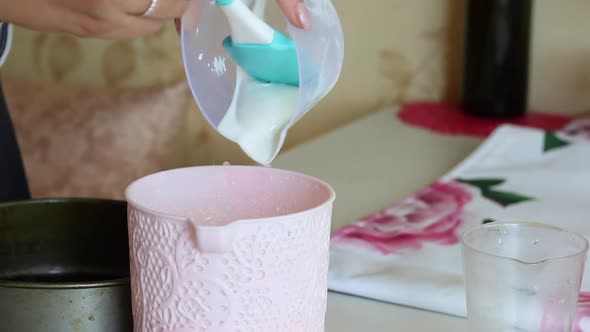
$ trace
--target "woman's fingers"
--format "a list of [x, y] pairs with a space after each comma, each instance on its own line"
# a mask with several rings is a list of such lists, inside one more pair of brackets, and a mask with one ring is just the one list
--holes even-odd
[[[140, 36], [147, 31], [155, 29], [158, 30], [164, 22], [170, 19], [174, 19], [176, 29], [180, 34], [180, 19], [189, 7], [191, 0], [127, 0], [128, 6], [134, 6], [129, 10], [131, 19], [126, 21], [134, 25], [126, 24], [129, 26], [137, 27], [137, 29], [130, 29], [128, 32], [123, 29], [117, 29], [117, 35], [124, 35], [124, 38], [133, 38], [133, 36]], [[143, 22], [139, 22], [135, 18], [140, 18]], [[133, 22], [137, 22], [136, 26]], [[144, 33], [140, 33], [143, 29]]]
[[308, 9], [305, 5], [302, 0], [277, 0], [283, 12], [286, 16], [289, 22], [293, 25], [297, 27], [306, 31], [311, 30], [311, 21]]
[[[307, 31], [311, 30], [311, 21], [308, 9], [303, 2], [303, 0], [277, 0], [278, 4], [290, 23], [296, 27], [303, 30]], [[181, 15], [179, 15], [174, 21], [177, 32], [180, 34], [181, 24]], [[167, 1], [165, 0], [158, 0], [161, 1]]]
[[[118, 3], [124, 6], [124, 10], [130, 15], [139, 16], [146, 14], [155, 19], [171, 19], [183, 14], [188, 4], [188, 0], [126, 0]], [[147, 11], [151, 8], [148, 14]]]
[[94, 33], [93, 37], [101, 39], [132, 39], [157, 32], [162, 28], [163, 21], [150, 19], [150, 18], [140, 16], [122, 15], [117, 24], [113, 24], [111, 28], [102, 32], [98, 32]]
[[148, 17], [155, 19], [167, 20], [176, 18], [182, 16], [185, 12], [189, 6], [190, 2], [189, 0], [156, 0], [158, 1], [153, 10]]

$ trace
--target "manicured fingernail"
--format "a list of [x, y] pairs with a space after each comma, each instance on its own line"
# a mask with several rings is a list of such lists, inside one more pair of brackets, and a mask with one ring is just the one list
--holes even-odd
[[297, 5], [297, 6], [295, 10], [296, 12], [297, 18], [303, 30], [308, 31], [312, 30], [311, 29], [311, 22], [309, 12], [307, 8], [303, 2], [302, 2]]

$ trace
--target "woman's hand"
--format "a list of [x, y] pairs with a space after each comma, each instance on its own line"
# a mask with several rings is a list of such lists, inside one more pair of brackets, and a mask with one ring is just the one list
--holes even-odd
[[11, 23], [35, 30], [53, 32], [62, 32], [71, 33], [83, 37], [90, 37], [108, 39], [128, 39], [153, 33], [159, 30], [164, 22], [182, 16], [187, 8], [190, 0], [158, 0], [153, 12], [148, 16], [142, 16], [151, 5], [151, 0], [12, 0], [0, 0], [0, 21]]
[[[277, 0], [278, 4], [290, 23], [296, 27], [308, 31], [311, 29], [311, 23], [309, 13], [307, 9], [302, 0]], [[180, 26], [181, 28], [180, 18], [175, 18], [176, 31], [180, 33]]]
[[[152, 3], [151, 0], [17, 0], [0, 0], [0, 21], [14, 24], [39, 31], [71, 33], [78, 36], [106, 39], [129, 39], [153, 33], [159, 30], [165, 21], [181, 17], [188, 7], [191, 0], [157, 0], [153, 9], [148, 16], [144, 15]], [[307, 30], [311, 28], [308, 11], [301, 0], [277, 0], [282, 10], [291, 24], [301, 29]]]

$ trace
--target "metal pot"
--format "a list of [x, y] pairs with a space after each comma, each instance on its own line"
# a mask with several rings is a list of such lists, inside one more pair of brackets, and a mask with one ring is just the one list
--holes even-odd
[[131, 298], [130, 293], [128, 240], [126, 217], [127, 202], [95, 199], [50, 199], [3, 203], [0, 207], [0, 331], [22, 332], [128, 332], [132, 330]]

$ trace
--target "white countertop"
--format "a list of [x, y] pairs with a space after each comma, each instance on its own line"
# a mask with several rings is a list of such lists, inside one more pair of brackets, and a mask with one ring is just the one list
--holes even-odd
[[[359, 217], [376, 211], [392, 202], [402, 199], [440, 177], [477, 147], [481, 140], [468, 137], [438, 135], [424, 129], [407, 126], [400, 121], [395, 114], [397, 109], [387, 108], [284, 153], [272, 163], [273, 167], [294, 170], [323, 179], [333, 187], [337, 196], [333, 212], [332, 229], [339, 228]], [[461, 318], [329, 292], [326, 332], [436, 331], [466, 331], [466, 321]]]

